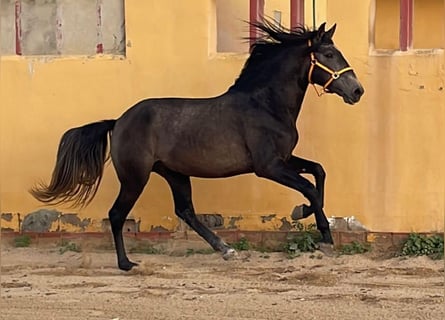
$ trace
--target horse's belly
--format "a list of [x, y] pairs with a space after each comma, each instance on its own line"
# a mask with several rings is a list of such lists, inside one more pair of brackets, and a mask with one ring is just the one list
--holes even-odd
[[185, 150], [181, 148], [175, 149], [171, 151], [166, 159], [159, 159], [169, 168], [185, 175], [198, 177], [209, 178], [226, 177], [251, 172], [252, 170], [252, 163], [247, 151], [239, 147], [225, 147], [227, 148], [215, 149], [197, 148], [193, 150]]

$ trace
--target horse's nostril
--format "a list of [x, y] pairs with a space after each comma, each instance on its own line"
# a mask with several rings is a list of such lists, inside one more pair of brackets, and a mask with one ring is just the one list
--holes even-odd
[[360, 86], [361, 87], [357, 87], [354, 91], [354, 93], [356, 96], [360, 96], [364, 93], [364, 89]]

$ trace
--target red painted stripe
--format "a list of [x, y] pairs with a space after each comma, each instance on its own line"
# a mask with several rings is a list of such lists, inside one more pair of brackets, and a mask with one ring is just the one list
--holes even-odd
[[103, 45], [102, 43], [98, 43], [96, 47], [96, 53], [98, 54], [102, 54], [103, 52]]
[[[259, 21], [263, 18], [264, 14], [264, 0], [250, 0], [249, 5], [249, 18], [251, 23], [254, 22]], [[250, 41], [250, 45], [254, 45], [253, 44], [258, 36], [258, 31], [254, 26], [250, 25], [249, 32]]]
[[103, 44], [102, 39], [103, 41], [102, 34], [102, 4], [103, 6], [102, 0], [97, 0], [96, 6], [97, 20], [97, 38], [96, 53], [98, 54], [102, 54], [103, 52]]
[[291, 18], [290, 16], [291, 21], [290, 22], [291, 28], [294, 28], [300, 25], [304, 25], [304, 0], [290, 0], [290, 4]]
[[412, 42], [413, 28], [412, 30], [413, 22], [413, 0], [400, 0], [400, 20], [399, 41], [400, 51], [406, 51], [412, 46]]
[[17, 55], [22, 55], [22, 49], [21, 40], [22, 36], [21, 21], [21, 0], [16, 0], [15, 3], [15, 51]]

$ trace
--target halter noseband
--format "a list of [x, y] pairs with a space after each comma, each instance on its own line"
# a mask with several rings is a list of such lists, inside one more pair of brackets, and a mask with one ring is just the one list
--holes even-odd
[[[313, 52], [310, 53], [311, 65], [308, 74], [308, 78], [309, 82], [314, 88], [316, 92], [319, 97], [323, 95], [324, 93], [329, 92], [328, 87], [333, 81], [337, 79], [344, 73], [348, 71], [354, 70], [350, 67], [346, 67], [338, 71], [335, 71], [324, 65], [317, 60]], [[318, 91], [316, 87], [314, 82], [312, 80], [312, 74], [315, 67], [316, 66], [320, 68], [330, 74], [330, 76], [331, 76], [323, 86], [321, 92]], [[311, 47], [311, 42], [312, 41], [308, 40], [308, 46]]]

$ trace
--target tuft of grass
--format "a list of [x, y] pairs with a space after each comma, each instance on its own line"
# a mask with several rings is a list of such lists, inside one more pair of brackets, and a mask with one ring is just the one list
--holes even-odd
[[347, 244], [341, 246], [340, 250], [340, 254], [346, 255], [350, 255], [361, 254], [368, 252], [371, 250], [371, 246], [369, 244], [356, 241], [352, 241], [351, 243]]
[[60, 244], [59, 251], [60, 254], [63, 254], [69, 251], [74, 252], [81, 252], [81, 246], [73, 242], [69, 241], [63, 238]]
[[14, 238], [14, 246], [17, 247], [29, 247], [31, 243], [31, 237], [28, 235], [24, 234], [19, 236], [18, 236]]
[[406, 256], [419, 256], [424, 255], [428, 256], [433, 259], [439, 260], [444, 258], [444, 240], [443, 236], [436, 235], [428, 236], [415, 233], [411, 233], [408, 238], [404, 243], [401, 251], [401, 255]]
[[231, 244], [231, 247], [236, 250], [239, 251], [246, 251], [250, 249], [251, 247], [250, 243], [248, 241], [245, 237], [241, 237], [240, 240], [236, 242]]

